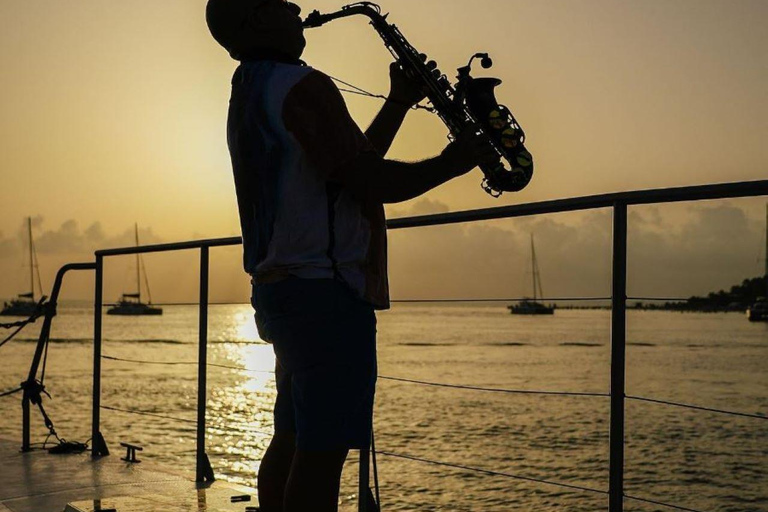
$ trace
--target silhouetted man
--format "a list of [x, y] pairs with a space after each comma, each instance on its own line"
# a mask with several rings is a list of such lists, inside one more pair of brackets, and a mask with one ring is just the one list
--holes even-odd
[[352, 119], [338, 90], [329, 77], [299, 61], [305, 45], [299, 6], [282, 0], [208, 0], [207, 19], [212, 35], [240, 64], [233, 77], [228, 126], [228, 142], [232, 160], [243, 239], [245, 269], [252, 277], [255, 315], [261, 337], [273, 344], [276, 357], [277, 398], [274, 411], [275, 433], [258, 471], [259, 502], [264, 512], [336, 512], [342, 467], [349, 449], [368, 448], [371, 438], [373, 401], [376, 377], [375, 310], [389, 308], [386, 256], [386, 236], [383, 204], [410, 200], [496, 156], [492, 148], [472, 133], [461, 137], [435, 158], [411, 164], [383, 159], [409, 108], [425, 97], [395, 65], [391, 69], [391, 91], [388, 99], [364, 135]]

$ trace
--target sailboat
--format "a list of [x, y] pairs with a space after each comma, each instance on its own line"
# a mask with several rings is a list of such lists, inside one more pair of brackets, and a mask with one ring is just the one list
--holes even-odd
[[[163, 311], [161, 307], [152, 306], [149, 284], [146, 274], [146, 270], [142, 262], [141, 256], [137, 252], [136, 257], [136, 293], [123, 293], [117, 304], [106, 311], [108, 315], [138, 316], [147, 315], [162, 315]], [[148, 299], [148, 304], [141, 301], [142, 290], [141, 285], [141, 277], [143, 273]], [[139, 246], [138, 227], [136, 223], [135, 228], [135, 242], [137, 247]]]
[[768, 321], [768, 295], [768, 203], [766, 206], [766, 244], [765, 267], [766, 293], [766, 297], [758, 298], [755, 303], [750, 306], [747, 310], [747, 316], [749, 321]]
[[508, 306], [510, 313], [520, 315], [550, 315], [554, 314], [554, 307], [537, 302], [537, 291], [539, 297], [543, 297], [540, 274], [536, 257], [533, 233], [531, 236], [531, 251], [532, 271], [533, 299], [526, 298], [517, 304]]
[[30, 292], [19, 294], [17, 298], [5, 303], [3, 308], [0, 312], [0, 315], [9, 316], [30, 317], [35, 313], [37, 304], [37, 299], [35, 295], [35, 275], [37, 275], [37, 285], [42, 297], [42, 288], [34, 243], [32, 236], [32, 226], [31, 217], [27, 217], [27, 222], [30, 276]]

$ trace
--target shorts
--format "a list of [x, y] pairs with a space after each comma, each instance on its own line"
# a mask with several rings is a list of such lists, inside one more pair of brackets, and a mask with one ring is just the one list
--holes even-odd
[[290, 278], [274, 283], [254, 285], [252, 300], [257, 325], [261, 338], [272, 343], [276, 357], [276, 375], [277, 397], [274, 410], [275, 431], [296, 433], [296, 448], [312, 451], [368, 448], [371, 440], [373, 406], [377, 373], [376, 350], [376, 319], [373, 306], [359, 298], [342, 283], [332, 279], [308, 279]]

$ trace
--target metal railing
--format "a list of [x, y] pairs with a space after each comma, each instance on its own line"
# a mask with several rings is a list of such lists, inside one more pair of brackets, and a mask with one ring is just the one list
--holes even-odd
[[[391, 230], [444, 225], [605, 208], [612, 208], [613, 214], [611, 320], [611, 342], [610, 394], [590, 394], [610, 397], [609, 484], [607, 491], [585, 488], [581, 489], [609, 495], [609, 512], [623, 512], [625, 498], [681, 510], [693, 510], [624, 494], [624, 422], [625, 399], [641, 400], [765, 419], [762, 415], [737, 413], [625, 395], [627, 271], [627, 210], [629, 206], [705, 200], [752, 197], [768, 195], [768, 180], [756, 181], [625, 192], [449, 213], [388, 220], [387, 227]], [[114, 359], [102, 353], [103, 270], [105, 258], [124, 255], [189, 250], [200, 250], [199, 327], [196, 449], [196, 479], [200, 482], [212, 480], [214, 476], [205, 448], [206, 420], [207, 346], [209, 255], [210, 248], [240, 245], [241, 237], [224, 238], [102, 250], [95, 252], [96, 262], [90, 267], [95, 269], [92, 426], [93, 456], [107, 455], [108, 450], [100, 430], [101, 409], [112, 409], [101, 405], [101, 362], [103, 358]], [[366, 489], [368, 480], [368, 453], [361, 451], [360, 490]], [[384, 377], [418, 384], [447, 385], [421, 381]], [[422, 459], [382, 452], [382, 454], [414, 460]], [[366, 504], [361, 491], [359, 510], [365, 510]], [[522, 392], [518, 390], [477, 389], [483, 391]], [[458, 467], [451, 464], [422, 460], [428, 462]], [[585, 394], [565, 392], [561, 394], [581, 395]], [[473, 387], [446, 385], [471, 389]], [[527, 478], [504, 474], [516, 478]]]

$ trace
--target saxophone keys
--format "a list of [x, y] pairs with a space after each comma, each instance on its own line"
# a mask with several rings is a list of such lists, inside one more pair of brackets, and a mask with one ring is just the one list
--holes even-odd
[[496, 130], [501, 130], [505, 128], [507, 124], [506, 119], [502, 116], [501, 112], [497, 110], [492, 110], [489, 115], [488, 122], [491, 127]]

